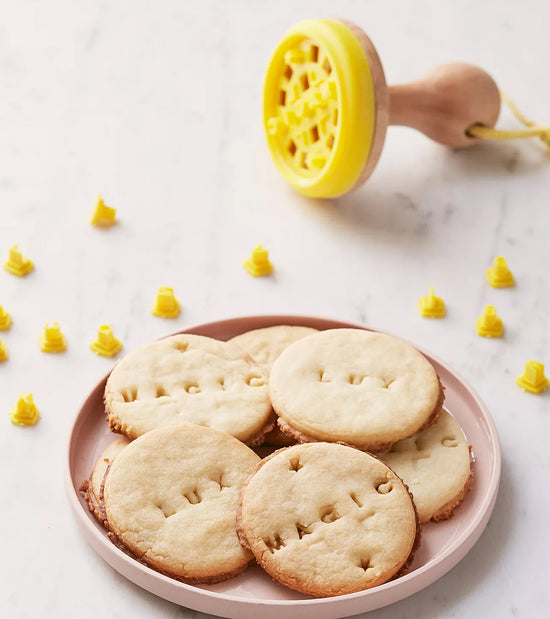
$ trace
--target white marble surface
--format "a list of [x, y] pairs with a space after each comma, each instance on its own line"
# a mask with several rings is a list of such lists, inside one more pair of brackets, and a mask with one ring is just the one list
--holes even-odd
[[[80, 537], [67, 505], [63, 484], [66, 442], [75, 414], [89, 390], [113, 364], [87, 348], [99, 323], [111, 323], [127, 350], [168, 332], [208, 321], [250, 314], [293, 313], [348, 320], [384, 329], [407, 338], [439, 356], [465, 376], [488, 404], [499, 430], [504, 456], [500, 494], [489, 526], [467, 558], [436, 583], [405, 601], [368, 614], [370, 619], [429, 617], [544, 617], [550, 604], [548, 562], [550, 392], [537, 397], [520, 392], [513, 381], [531, 357], [550, 366], [550, 205], [550, 158], [536, 141], [484, 145], [460, 152], [448, 151], [409, 129], [391, 128], [378, 169], [363, 190], [331, 203], [307, 200], [293, 193], [275, 173], [264, 143], [260, 115], [261, 80], [269, 52], [287, 27], [300, 18], [339, 15], [361, 23], [378, 47], [389, 82], [407, 81], [441, 61], [464, 60], [480, 64], [535, 119], [550, 121], [549, 42], [550, 4], [541, 1], [379, 2], [340, 1], [274, 2], [37, 2], [0, 2], [0, 258], [14, 241], [36, 262], [36, 270], [24, 280], [0, 271], [0, 302], [15, 317], [11, 330], [0, 335], [9, 348], [10, 360], [0, 366], [2, 544], [0, 614], [4, 617], [206, 617], [150, 595], [113, 572]], [[7, 415], [19, 392], [32, 391], [43, 418], [33, 429], [11, 426]], [[149, 314], [157, 286], [173, 285], [184, 309], [178, 319], [166, 322]], [[259, 241], [268, 248], [277, 272], [271, 279], [252, 279], [241, 267], [242, 260]], [[475, 318], [487, 303], [495, 304], [507, 327], [503, 340], [484, 340], [474, 333]], [[59, 356], [41, 354], [36, 341], [44, 322], [58, 320], [68, 338], [69, 351]], [[484, 272], [496, 255], [505, 255], [519, 282], [513, 290], [493, 290], [484, 282]], [[121, 223], [108, 231], [90, 227], [87, 214], [97, 191], [116, 209]], [[430, 285], [446, 300], [449, 315], [441, 321], [422, 320], [415, 305]], [[506, 111], [500, 125], [515, 125]]]

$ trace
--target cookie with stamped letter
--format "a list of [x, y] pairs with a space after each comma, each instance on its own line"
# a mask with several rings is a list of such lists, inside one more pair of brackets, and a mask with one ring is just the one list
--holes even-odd
[[167, 575], [189, 583], [212, 583], [227, 579], [243, 571], [252, 558], [251, 553], [242, 547], [237, 536], [235, 523], [240, 487], [260, 461], [257, 455], [244, 444], [233, 437], [213, 429], [190, 424], [160, 428], [146, 433], [128, 445], [112, 463], [105, 477], [102, 496], [111, 539], [138, 560]]
[[95, 464], [89, 479], [83, 482], [80, 489], [88, 505], [90, 510], [102, 524], [106, 518], [100, 501], [101, 489], [105, 474], [110, 464], [129, 443], [130, 441], [126, 436], [119, 436], [105, 448], [98, 458]]
[[395, 337], [360, 329], [343, 328], [318, 332], [294, 343], [281, 353], [272, 366], [269, 387], [272, 404], [279, 418], [277, 422], [283, 431], [301, 442], [317, 441], [344, 442], [367, 451], [386, 451], [394, 443], [430, 426], [441, 412], [444, 399], [443, 389], [434, 368], [422, 354], [409, 344]]
[[308, 443], [282, 449], [262, 461], [255, 472], [243, 486], [237, 518], [237, 529], [241, 543], [252, 551], [257, 561], [275, 580], [288, 587], [309, 595], [322, 597], [347, 594], [377, 586], [406, 571], [419, 544], [420, 530], [412, 498], [403, 482], [388, 466], [372, 455], [344, 445], [331, 443]]
[[270, 327], [262, 328], [248, 331], [232, 338], [228, 341], [240, 347], [245, 351], [258, 363], [265, 366], [270, 369], [273, 363], [280, 354], [291, 344], [307, 336], [317, 332], [317, 330], [313, 328], [301, 326], [283, 325], [277, 325]]
[[269, 397], [267, 373], [241, 349], [229, 343], [197, 335], [181, 334], [168, 337], [143, 346], [129, 353], [115, 365], [108, 379], [105, 390], [105, 403], [108, 420], [113, 431], [124, 434], [133, 439], [156, 428], [183, 423], [192, 423], [210, 427], [227, 433], [250, 445], [260, 444], [266, 432], [272, 429], [275, 421]]
[[439, 521], [452, 517], [454, 510], [461, 502], [471, 487], [472, 481], [472, 464], [469, 445], [458, 423], [445, 409], [436, 422], [427, 429], [416, 434], [412, 437], [395, 443], [388, 452], [379, 455], [404, 481], [413, 495], [420, 522]]
[[[269, 372], [274, 361], [289, 345], [307, 336], [317, 332], [317, 329], [301, 326], [278, 325], [270, 327], [262, 328], [245, 332], [228, 341], [244, 349], [254, 360], [263, 366]], [[286, 446], [296, 443], [295, 439], [285, 434], [277, 426], [264, 436], [264, 444], [279, 446]]]

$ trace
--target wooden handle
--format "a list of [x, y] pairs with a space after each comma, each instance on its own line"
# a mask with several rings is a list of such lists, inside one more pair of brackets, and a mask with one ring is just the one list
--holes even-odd
[[498, 119], [500, 108], [500, 94], [496, 84], [489, 74], [478, 67], [464, 63], [448, 63], [434, 68], [414, 82], [389, 87], [390, 103], [390, 125], [408, 126], [419, 130], [435, 141], [453, 147], [469, 146], [481, 140], [468, 135], [467, 131], [472, 125], [479, 124], [492, 128]]

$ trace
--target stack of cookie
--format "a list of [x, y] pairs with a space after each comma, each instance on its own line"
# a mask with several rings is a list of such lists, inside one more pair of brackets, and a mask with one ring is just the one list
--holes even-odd
[[[405, 573], [420, 542], [421, 523], [449, 518], [472, 484], [470, 449], [457, 422], [443, 408], [444, 392], [433, 366], [416, 349], [396, 338], [360, 329], [335, 329], [318, 332], [306, 327], [277, 326], [245, 333], [228, 342], [187, 334], [172, 336], [136, 349], [116, 364], [105, 388], [106, 415], [112, 430], [123, 435], [102, 454], [82, 489], [92, 512], [107, 528], [113, 542], [140, 561], [165, 574], [190, 583], [214, 583], [242, 572], [253, 558], [279, 583], [312, 596], [342, 595], [376, 586]], [[262, 460], [253, 449], [265, 452], [269, 444], [273, 452]]]

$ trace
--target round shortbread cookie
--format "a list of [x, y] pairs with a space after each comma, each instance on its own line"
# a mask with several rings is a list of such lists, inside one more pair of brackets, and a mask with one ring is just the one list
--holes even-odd
[[161, 572], [187, 582], [217, 582], [232, 577], [245, 569], [253, 556], [239, 544], [235, 524], [240, 487], [259, 462], [258, 456], [241, 442], [227, 434], [208, 428], [187, 424], [153, 430], [132, 442], [113, 462], [106, 476], [103, 489], [103, 497], [108, 526], [118, 543], [129, 550], [135, 557]]
[[155, 428], [182, 423], [191, 423], [211, 427], [227, 433], [250, 445], [261, 443], [265, 433], [273, 428], [274, 418], [269, 398], [267, 373], [241, 349], [225, 342], [197, 335], [181, 334], [150, 343], [131, 352], [116, 364], [107, 381], [105, 392], [105, 402], [108, 419], [112, 430], [126, 435], [133, 439]]
[[[310, 327], [285, 325], [278, 325], [244, 332], [228, 341], [238, 346], [248, 353], [255, 361], [263, 366], [269, 372], [273, 363], [283, 351], [291, 344], [311, 334], [318, 332], [318, 330]], [[277, 426], [264, 436], [264, 444], [279, 446], [288, 446], [294, 444], [296, 440], [283, 433]]]
[[345, 442], [367, 451], [385, 451], [396, 441], [410, 436], [434, 422], [441, 410], [444, 398], [443, 391], [434, 368], [423, 355], [406, 342], [391, 336], [359, 329], [334, 329], [316, 333], [296, 342], [283, 351], [273, 365], [270, 375], [270, 395], [281, 429], [302, 442], [315, 441]]
[[107, 469], [112, 462], [119, 454], [130, 442], [128, 438], [124, 436], [118, 436], [114, 441], [107, 446], [98, 458], [89, 479], [82, 483], [81, 490], [88, 505], [90, 510], [99, 521], [103, 523], [105, 519], [104, 511], [101, 506], [100, 500], [101, 488]]
[[280, 354], [291, 344], [318, 331], [313, 328], [300, 326], [280, 325], [257, 329], [245, 332], [228, 341], [238, 346], [248, 353], [257, 363], [266, 366], [270, 369], [273, 363]]
[[385, 582], [406, 569], [419, 543], [420, 529], [412, 499], [406, 487], [397, 475], [376, 457], [347, 446], [331, 443], [309, 443], [282, 449], [262, 461], [257, 470], [243, 486], [237, 520], [238, 533], [242, 544], [251, 549], [259, 564], [276, 580], [290, 588], [306, 594], [320, 597], [346, 594], [370, 588]]
[[413, 495], [420, 522], [439, 521], [452, 517], [454, 509], [459, 505], [471, 486], [472, 474], [470, 448], [458, 423], [447, 411], [443, 411], [437, 421], [427, 429], [416, 434], [412, 437], [395, 443], [389, 451], [378, 455], [404, 480]]

